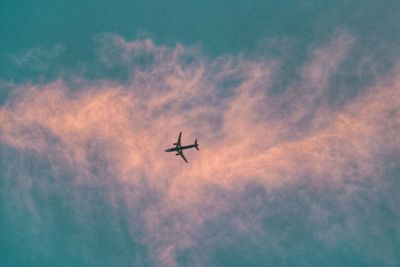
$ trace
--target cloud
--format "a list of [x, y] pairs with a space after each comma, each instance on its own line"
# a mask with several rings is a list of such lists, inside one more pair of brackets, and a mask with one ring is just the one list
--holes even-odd
[[25, 69], [38, 72], [45, 72], [50, 70], [49, 68], [53, 65], [55, 60], [59, 58], [63, 53], [65, 49], [61, 44], [57, 44], [52, 47], [48, 49], [41, 47], [36, 47], [28, 50], [21, 53], [16, 54], [11, 57], [12, 62], [21, 69]]
[[[373, 184], [379, 184], [385, 173], [388, 160], [400, 154], [400, 140], [397, 136], [400, 128], [400, 72], [395, 69], [364, 89], [361, 93], [338, 108], [329, 104], [329, 90], [332, 78], [343, 64], [355, 40], [347, 33], [338, 33], [325, 43], [310, 49], [309, 59], [300, 66], [298, 72], [284, 92], [276, 95], [270, 93], [280, 61], [263, 59], [259, 60], [249, 59], [242, 54], [236, 56], [228, 55], [215, 59], [209, 59], [198, 50], [178, 45], [174, 47], [157, 46], [149, 39], [129, 42], [118, 36], [105, 35], [100, 53], [101, 61], [109, 66], [121, 64], [131, 72], [128, 82], [102, 80], [81, 82], [77, 89], [60, 79], [44, 85], [17, 85], [0, 110], [0, 142], [6, 147], [14, 148], [22, 154], [32, 153], [49, 162], [57, 182], [61, 183], [65, 171], [71, 173], [74, 186], [102, 186], [121, 189], [108, 191], [107, 199], [116, 210], [120, 197], [135, 217], [124, 214], [133, 225], [130, 233], [147, 247], [152, 261], [159, 266], [181, 266], [179, 255], [187, 255], [190, 266], [207, 265], [213, 258], [212, 247], [219, 243], [230, 243], [229, 236], [251, 239], [250, 243], [258, 252], [270, 236], [277, 235], [265, 221], [284, 218], [268, 204], [286, 200], [278, 195], [304, 184], [317, 190], [329, 187], [344, 191], [342, 201], [359, 189], [358, 185], [371, 180]], [[345, 217], [345, 223], [337, 225], [325, 219], [331, 216], [331, 211], [316, 200], [308, 201], [304, 195], [298, 195], [299, 199], [312, 208], [300, 221], [308, 216], [328, 234], [316, 233], [321, 242], [331, 243], [335, 236], [350, 231], [352, 222], [358, 226], [357, 218], [347, 215], [340, 207], [338, 212]], [[188, 165], [163, 150], [174, 142], [180, 129], [183, 131], [183, 144], [199, 139], [200, 152], [187, 151]], [[299, 208], [292, 199], [287, 199], [288, 208], [296, 212]], [[393, 260], [394, 255], [378, 256], [385, 259]], [[209, 232], [214, 227], [218, 229], [213, 237]], [[137, 227], [144, 233], [138, 238]], [[277, 241], [273, 249], [281, 248]], [[316, 198], [323, 199], [323, 195], [318, 193]], [[6, 179], [12, 179], [13, 173]]]

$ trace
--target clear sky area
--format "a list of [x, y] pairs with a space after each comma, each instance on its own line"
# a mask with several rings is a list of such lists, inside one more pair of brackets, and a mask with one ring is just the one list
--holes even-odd
[[[177, 266], [242, 267], [250, 266], [349, 267], [400, 266], [400, 17], [400, 2], [367, 0], [237, 1], [162, 1], [44, 1], [17, 1], [0, 1], [0, 266]], [[186, 164], [176, 153], [164, 153], [165, 149], [172, 147], [182, 130], [182, 145], [191, 145], [197, 138], [200, 150], [185, 149]]]

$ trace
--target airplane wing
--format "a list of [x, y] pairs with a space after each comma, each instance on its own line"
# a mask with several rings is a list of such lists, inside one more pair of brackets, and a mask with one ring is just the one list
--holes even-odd
[[182, 132], [180, 132], [178, 139], [178, 140], [175, 144], [175, 145], [180, 147], [181, 145], [181, 136]]
[[183, 159], [187, 164], [188, 162], [184, 155], [182, 151], [178, 154], [183, 158]]

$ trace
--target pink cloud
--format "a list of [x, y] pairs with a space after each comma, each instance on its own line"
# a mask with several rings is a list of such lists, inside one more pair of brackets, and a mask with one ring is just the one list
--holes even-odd
[[[234, 191], [250, 182], [261, 183], [267, 190], [288, 185], [305, 177], [317, 185], [331, 183], [343, 186], [343, 179], [362, 179], [367, 176], [379, 176], [382, 157], [387, 153], [399, 153], [400, 145], [398, 134], [400, 127], [400, 73], [396, 71], [382, 78], [340, 110], [334, 110], [320, 101], [327, 89], [330, 77], [337, 71], [354, 41], [350, 36], [338, 34], [327, 43], [310, 51], [310, 59], [299, 71], [302, 80], [292, 83], [286, 92], [277, 96], [268, 95], [268, 90], [274, 82], [275, 61], [252, 61], [242, 56], [228, 56], [213, 60], [208, 59], [195, 49], [188, 49], [179, 45], [173, 48], [154, 45], [150, 40], [129, 42], [117, 36], [108, 37], [113, 42], [103, 49], [103, 60], [112, 64], [116, 52], [124, 62], [134, 63], [132, 58], [146, 53], [152, 56], [154, 62], [148, 67], [135, 71], [127, 85], [107, 81], [87, 82], [80, 91], [69, 87], [61, 80], [44, 85], [20, 86], [0, 109], [0, 143], [24, 151], [31, 150], [56, 159], [56, 164], [76, 171], [76, 183], [95, 183], [100, 181], [90, 170], [90, 165], [101, 165], [116, 177], [117, 181], [130, 184], [140, 189], [125, 195], [128, 203], [137, 198], [137, 194], [144, 194], [142, 179], [146, 179], [146, 184], [163, 196], [158, 202], [148, 206], [143, 215], [145, 239], [155, 258], [166, 266], [177, 266], [174, 257], [176, 250], [195, 246], [192, 236], [207, 219], [221, 213], [229, 203], [215, 201], [204, 188], [211, 185]], [[195, 138], [199, 138], [201, 152], [188, 152], [189, 165], [162, 151], [174, 142], [180, 129], [183, 131], [183, 143], [191, 143]], [[219, 84], [230, 77], [238, 77], [238, 82], [231, 95], [222, 96]], [[235, 224], [240, 231], [255, 231], [258, 222], [236, 220]], [[185, 63], [182, 59], [187, 56], [196, 57], [193, 63]], [[102, 155], [101, 160], [91, 158], [93, 151]]]

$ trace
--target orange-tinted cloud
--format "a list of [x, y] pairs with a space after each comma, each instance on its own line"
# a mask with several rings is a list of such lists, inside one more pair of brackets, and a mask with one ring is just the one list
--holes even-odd
[[[342, 186], [342, 181], [379, 175], [384, 156], [389, 153], [399, 153], [400, 145], [398, 134], [400, 127], [400, 73], [396, 71], [369, 87], [339, 110], [328, 106], [324, 100], [330, 80], [344, 59], [354, 40], [346, 35], [337, 35], [326, 44], [311, 51], [310, 58], [299, 71], [301, 79], [293, 82], [285, 92], [279, 95], [271, 95], [267, 92], [274, 82], [274, 72], [278, 63], [263, 60], [253, 61], [241, 56], [228, 56], [213, 60], [206, 59], [200, 52], [179, 46], [175, 48], [157, 47], [149, 40], [128, 42], [119, 37], [110, 37], [114, 42], [103, 50], [103, 61], [113, 65], [114, 52], [130, 64], [135, 64], [135, 57], [146, 54], [151, 58], [149, 65], [135, 70], [128, 84], [106, 81], [84, 82], [80, 89], [71, 88], [62, 81], [41, 85], [20, 86], [0, 109], [0, 142], [22, 151], [31, 150], [55, 159], [56, 165], [76, 170], [76, 183], [94, 183], [102, 181], [91, 169], [97, 166], [120, 182], [131, 184], [139, 189], [126, 195], [128, 202], [137, 198], [137, 194], [146, 194], [147, 190], [140, 190], [144, 183], [162, 196], [158, 201], [148, 206], [143, 214], [146, 232], [145, 240], [155, 257], [166, 266], [175, 266], [175, 250], [194, 246], [192, 236], [204, 221], [224, 210], [226, 203], [217, 202], [203, 189], [213, 185], [233, 191], [250, 182], [260, 183], [270, 190], [304, 179], [316, 185], [330, 183]], [[191, 143], [195, 138], [199, 138], [200, 152], [189, 150], [186, 154], [190, 164], [186, 164], [171, 153], [163, 153], [164, 149], [171, 146], [181, 129], [183, 133], [183, 144]], [[233, 88], [225, 89], [223, 83], [234, 78], [236, 82]], [[250, 227], [245, 221], [237, 221], [238, 227], [244, 231]]]

